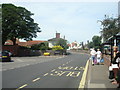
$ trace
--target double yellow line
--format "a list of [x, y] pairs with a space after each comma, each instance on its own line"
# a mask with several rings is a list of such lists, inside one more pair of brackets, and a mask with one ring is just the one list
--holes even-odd
[[79, 88], [85, 88], [85, 83], [87, 75], [88, 68], [89, 64], [89, 60], [88, 60], [85, 67], [82, 77], [81, 82], [80, 80]]

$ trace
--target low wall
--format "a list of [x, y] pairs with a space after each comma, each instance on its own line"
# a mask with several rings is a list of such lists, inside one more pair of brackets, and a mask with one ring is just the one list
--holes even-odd
[[41, 52], [38, 50], [34, 50], [22, 48], [20, 46], [16, 45], [8, 45], [10, 46], [6, 45], [8, 46], [3, 46], [2, 49], [2, 51], [6, 50], [11, 52], [13, 55], [14, 56], [37, 56], [41, 55]]
[[2, 46], [2, 51], [6, 51], [4, 50], [9, 51], [15, 56], [18, 55], [19, 46], [17, 45], [4, 45], [6, 46]]
[[23, 49], [19, 49], [19, 50], [18, 54], [19, 52], [18, 56], [40, 56], [41, 54], [39, 50], [35, 50]]

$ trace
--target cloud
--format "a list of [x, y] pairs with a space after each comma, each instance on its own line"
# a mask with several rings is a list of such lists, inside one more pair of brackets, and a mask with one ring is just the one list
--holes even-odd
[[67, 39], [71, 42], [75, 40], [76, 40], [79, 42], [84, 41], [91, 40], [92, 36], [97, 35], [95, 34], [99, 35], [100, 30], [100, 26], [98, 22], [97, 24], [97, 20], [101, 20], [103, 19], [105, 14], [112, 15], [112, 14], [116, 15], [117, 13], [117, 3], [105, 3], [107, 2], [102, 3], [98, 2], [98, 3], [93, 2], [79, 3], [63, 3], [65, 2], [59, 3], [55, 3], [57, 2], [51, 3], [45, 3], [27, 2], [14, 2], [15, 5], [22, 6], [26, 8], [31, 11], [34, 15], [33, 17], [36, 23], [37, 22], [41, 28], [42, 32], [37, 34], [39, 36], [35, 39], [43, 40], [47, 40], [51, 38], [55, 37], [56, 30], [57, 31], [61, 33], [61, 36], [66, 36], [66, 40]]
[[43, 3], [39, 10], [40, 11], [39, 16], [35, 16], [36, 21], [42, 23], [41, 28], [43, 28], [43, 33], [40, 34], [40, 37], [39, 36], [37, 37], [41, 39], [41, 37], [48, 38], [49, 38], [55, 35], [55, 31], [59, 31], [61, 34], [66, 36], [66, 37], [69, 41], [73, 41], [76, 40], [80, 42], [80, 41], [84, 41], [91, 40], [92, 36], [96, 35], [100, 35], [100, 27], [97, 22], [97, 20], [101, 20], [103, 19], [105, 14], [109, 14], [108, 15], [112, 14], [116, 14], [115, 9], [117, 9], [117, 3]]

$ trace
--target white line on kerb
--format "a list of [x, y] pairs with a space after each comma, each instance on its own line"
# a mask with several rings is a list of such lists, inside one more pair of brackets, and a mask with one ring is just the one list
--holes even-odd
[[88, 60], [85, 67], [82, 77], [81, 82], [80, 80], [79, 88], [84, 88], [85, 87], [85, 83], [87, 74], [89, 64], [89, 60]]

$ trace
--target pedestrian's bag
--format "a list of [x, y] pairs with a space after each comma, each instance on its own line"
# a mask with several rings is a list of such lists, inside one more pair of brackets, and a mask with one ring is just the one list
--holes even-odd
[[109, 71], [112, 71], [113, 70], [112, 66], [109, 66]]
[[109, 71], [109, 79], [113, 79], [114, 77], [114, 72], [113, 71]]
[[103, 63], [104, 61], [104, 59], [102, 59], [101, 58], [100, 63]]
[[94, 64], [97, 64], [97, 59], [95, 57], [94, 62]]

